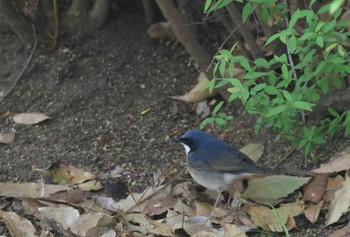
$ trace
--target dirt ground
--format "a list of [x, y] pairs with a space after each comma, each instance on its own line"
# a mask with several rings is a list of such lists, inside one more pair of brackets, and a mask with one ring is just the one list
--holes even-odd
[[[53, 53], [47, 53], [46, 49], [48, 45], [39, 45], [29, 66], [11, 94], [0, 105], [0, 132], [16, 130], [16, 140], [10, 144], [0, 144], [0, 182], [37, 181], [41, 175], [32, 168], [44, 168], [57, 161], [91, 170], [103, 178], [117, 166], [121, 166], [123, 179], [137, 191], [150, 184], [154, 172], [166, 170], [179, 160], [184, 159], [185, 154], [181, 146], [173, 142], [173, 138], [190, 129], [197, 128], [202, 120], [196, 116], [193, 105], [172, 101], [168, 96], [182, 94], [194, 85], [198, 73], [184, 48], [180, 46], [172, 47], [163, 42], [151, 40], [146, 34], [147, 29], [142, 12], [137, 10], [119, 11], [113, 15], [104, 29], [82, 37], [66, 37], [61, 40], [59, 49]], [[323, 147], [318, 148], [314, 159], [309, 158], [304, 168], [304, 158], [300, 152], [290, 153], [290, 147], [287, 143], [273, 141], [274, 135], [267, 132], [254, 136], [252, 118], [240, 116], [241, 108], [237, 105], [225, 109], [237, 118], [234, 123], [235, 129], [229, 132], [211, 128], [216, 135], [224, 135], [225, 139], [239, 147], [250, 142], [263, 141], [266, 146], [264, 154], [261, 162], [270, 167], [276, 167], [277, 173], [300, 174], [328, 160], [335, 152], [341, 151], [350, 141], [340, 136]], [[0, 36], [0, 93], [6, 93], [23, 67], [30, 52], [23, 48], [14, 34], [7, 33]], [[35, 126], [16, 125], [10, 116], [20, 112], [42, 112], [48, 114], [52, 119]], [[301, 219], [298, 228], [292, 232], [292, 236], [327, 236], [329, 229], [323, 229], [322, 218], [314, 226]]]

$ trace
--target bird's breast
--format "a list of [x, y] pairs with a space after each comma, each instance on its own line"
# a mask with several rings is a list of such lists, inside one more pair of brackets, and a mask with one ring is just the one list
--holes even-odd
[[191, 175], [196, 182], [205, 187], [211, 190], [221, 191], [226, 190], [227, 190], [230, 185], [234, 182], [237, 177], [237, 175], [225, 172], [215, 171], [202, 171], [194, 169], [189, 166], [188, 165], [188, 169]]

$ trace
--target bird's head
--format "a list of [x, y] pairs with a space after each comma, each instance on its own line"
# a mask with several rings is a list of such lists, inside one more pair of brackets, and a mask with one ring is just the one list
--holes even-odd
[[187, 154], [190, 152], [192, 152], [198, 148], [198, 146], [203, 145], [211, 139], [215, 138], [211, 135], [203, 131], [199, 130], [192, 130], [187, 132], [180, 137], [176, 139], [177, 142], [181, 142], [185, 149]]

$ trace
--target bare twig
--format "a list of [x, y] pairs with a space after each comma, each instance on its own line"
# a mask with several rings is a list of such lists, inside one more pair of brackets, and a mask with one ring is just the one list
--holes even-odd
[[[223, 47], [228, 40], [234, 33], [239, 27], [240, 25], [238, 26], [234, 29], [232, 31], [223, 42], [220, 46], [215, 55], [217, 55], [219, 52]], [[208, 71], [211, 67], [214, 61], [214, 57], [211, 62], [207, 68], [206, 71]]]
[[[286, 43], [286, 44], [288, 59], [290, 63], [291, 68], [293, 76], [295, 81], [297, 81], [298, 78], [296, 73], [295, 66], [290, 50], [288, 46], [288, 43]], [[304, 124], [306, 123], [305, 114], [303, 109], [301, 112], [301, 117]], [[288, 27], [289, 23], [288, 16], [285, 17], [286, 26]], [[288, 42], [288, 34], [286, 37], [286, 42]], [[285, 0], [285, 4], [288, 4], [287, 1], [288, 0]], [[286, 5], [289, 6], [291, 5]]]
[[51, 52], [55, 51], [58, 47], [59, 30], [60, 24], [58, 11], [58, 7], [57, 0], [53, 0], [53, 21], [54, 29], [52, 39], [52, 44], [50, 49], [50, 53]]
[[11, 87], [3, 96], [0, 100], [0, 105], [4, 99], [11, 93], [19, 81], [22, 77], [25, 71], [28, 67], [28, 66], [32, 59], [37, 45], [37, 39], [35, 27], [36, 26], [32, 25], [33, 32], [35, 41], [31, 51], [30, 55], [26, 61], [23, 68], [22, 69], [16, 78], [15, 81]]

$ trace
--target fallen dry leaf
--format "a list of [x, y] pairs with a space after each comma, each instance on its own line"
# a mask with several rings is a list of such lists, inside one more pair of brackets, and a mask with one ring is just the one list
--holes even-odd
[[265, 230], [275, 232], [279, 232], [283, 231], [281, 220], [288, 228], [294, 228], [295, 226], [294, 222], [293, 222], [292, 218], [301, 214], [305, 207], [304, 203], [301, 201], [296, 201], [298, 202], [284, 204], [280, 207], [273, 210], [273, 209], [263, 206], [248, 206], [248, 212], [255, 224], [261, 227]]
[[68, 206], [60, 206], [56, 207], [39, 207], [39, 209], [38, 209], [42, 216], [43, 217], [50, 219], [54, 219], [57, 223], [61, 224], [64, 230], [68, 230], [72, 225], [79, 217], [80, 215], [78, 210], [72, 207]]
[[248, 144], [242, 148], [241, 147], [240, 151], [245, 154], [255, 162], [257, 162], [261, 157], [264, 151], [264, 145], [260, 143], [252, 143]]
[[174, 206], [178, 201], [178, 199], [177, 198], [169, 197], [161, 197], [163, 198], [154, 199], [148, 202], [147, 203], [143, 210], [143, 213], [149, 216], [159, 215], [163, 213]]
[[[193, 216], [195, 217], [191, 217], [186, 220], [183, 225], [183, 229], [187, 234], [191, 235], [191, 236], [203, 231], [208, 232], [214, 232], [210, 219], [208, 216]], [[200, 236], [202, 235], [198, 235], [196, 236]]]
[[322, 199], [320, 202], [316, 204], [312, 203], [307, 206], [304, 210], [304, 214], [307, 219], [312, 223], [315, 223], [317, 220], [319, 216], [319, 214], [324, 203], [324, 202]]
[[17, 237], [23, 237], [21, 236], [30, 237], [36, 237], [37, 235], [35, 234], [36, 230], [32, 224], [29, 220], [25, 218], [20, 216], [14, 212], [8, 212], [0, 211], [0, 219], [2, 219], [6, 224], [6, 225], [12, 236]]
[[328, 174], [319, 174], [321, 175], [316, 175], [314, 176], [312, 181], [304, 188], [304, 192], [303, 199], [305, 201], [309, 201], [315, 203], [319, 203], [325, 194], [327, 189], [328, 177], [329, 177]]
[[179, 100], [183, 100], [181, 101], [196, 103], [206, 100], [208, 97], [213, 96], [217, 93], [215, 92], [214, 92], [211, 94], [210, 94], [208, 89], [204, 89], [207, 85], [209, 82], [208, 78], [206, 77], [205, 73], [201, 72], [200, 73], [197, 79], [198, 82], [197, 83], [189, 92], [181, 96], [171, 96], [168, 98]]
[[182, 229], [183, 227], [183, 223], [189, 218], [183, 213], [179, 213], [170, 209], [169, 209], [166, 216], [165, 221], [168, 224], [172, 226], [172, 231], [174, 232], [179, 229]]
[[0, 143], [8, 144], [12, 142], [15, 138], [15, 133], [13, 132], [2, 132], [4, 133], [0, 133]]
[[277, 200], [286, 196], [293, 192], [309, 181], [310, 177], [301, 177], [278, 175], [274, 175], [272, 176], [268, 176], [263, 178], [255, 179], [250, 180], [249, 184], [247, 189], [243, 195], [243, 197], [253, 200], [257, 201], [261, 200], [264, 202], [267, 200]]
[[37, 124], [45, 120], [50, 119], [50, 117], [42, 113], [32, 112], [30, 113], [20, 113], [13, 116], [13, 120], [17, 123], [19, 124], [23, 124], [30, 125]]
[[247, 236], [243, 230], [239, 227], [233, 224], [222, 223], [221, 225], [225, 228], [225, 232], [224, 237], [228, 237], [232, 236], [237, 237], [247, 237]]
[[194, 207], [184, 203], [185, 202], [178, 201], [173, 207], [172, 209], [178, 213], [180, 213], [184, 215], [190, 216], [194, 216], [195, 215], [195, 211]]
[[342, 187], [344, 180], [344, 178], [340, 175], [338, 175], [334, 177], [330, 177], [328, 180], [327, 189], [327, 191], [324, 197], [325, 202], [329, 202], [333, 200], [334, 198], [335, 192]]
[[172, 25], [167, 22], [158, 22], [156, 23], [155, 23], [148, 28], [147, 33], [148, 34], [150, 38], [155, 38], [159, 39], [166, 38], [170, 40], [177, 41], [176, 35], [174, 33], [171, 27], [171, 26]]
[[89, 181], [75, 185], [74, 184], [74, 188], [78, 188], [84, 191], [95, 191], [99, 190], [103, 188], [102, 184], [99, 181], [95, 180], [89, 180]]
[[78, 236], [100, 236], [105, 233], [112, 229], [113, 229], [116, 223], [111, 216], [100, 214], [102, 213], [90, 212], [80, 215], [80, 216], [77, 220], [70, 225], [70, 230], [75, 234]]
[[26, 215], [31, 215], [37, 217], [35, 218], [40, 218], [40, 212], [38, 210], [39, 206], [40, 207], [46, 206], [45, 205], [36, 199], [30, 198], [21, 198], [22, 202], [22, 204], [24, 211]]
[[314, 173], [319, 173], [317, 174], [326, 173], [332, 173], [350, 169], [350, 154], [344, 152], [338, 157], [325, 164], [322, 164], [321, 167], [312, 171]]
[[152, 220], [148, 218], [144, 214], [140, 213], [134, 213], [126, 215], [126, 220], [127, 230], [132, 232], [135, 231], [142, 233], [144, 235], [151, 234], [163, 236], [173, 236], [172, 227], [172, 226], [166, 223], [160, 223]]
[[217, 237], [218, 235], [213, 232], [209, 231], [202, 230], [190, 236], [193, 237]]
[[340, 229], [336, 231], [329, 235], [327, 236], [330, 237], [348, 237], [348, 235], [350, 231], [350, 221], [347, 225]]
[[64, 200], [65, 202], [72, 203], [80, 203], [84, 201], [84, 197], [83, 190], [79, 189], [74, 189], [69, 191], [63, 192], [58, 192], [54, 194], [50, 197], [50, 200]]
[[195, 201], [196, 212], [196, 216], [209, 216], [209, 215], [211, 212], [213, 208], [213, 206], [206, 202], [203, 202]]
[[62, 184], [81, 184], [85, 182], [85, 181], [92, 180], [96, 179], [96, 175], [93, 174], [89, 172], [87, 172], [81, 169], [76, 168], [73, 166], [59, 165], [58, 167], [54, 166], [45, 172], [47, 177], [52, 177], [52, 179], [55, 183]]
[[334, 223], [339, 220], [340, 217], [345, 213], [346, 213], [350, 205], [350, 179], [348, 175], [346, 173], [345, 179], [341, 188], [336, 191], [335, 194], [334, 198], [330, 203], [328, 208], [328, 212], [326, 216], [326, 225], [329, 225]]
[[60, 185], [42, 184], [36, 183], [0, 183], [0, 196], [9, 197], [19, 197], [38, 198], [42, 198], [49, 197], [53, 194], [60, 191], [67, 191], [72, 189], [68, 187]]
[[103, 234], [101, 235], [99, 236], [101, 237], [116, 237], [117, 235], [116, 231], [112, 229], [107, 231]]
[[122, 199], [118, 202], [116, 202], [111, 198], [101, 197], [97, 197], [95, 198], [96, 204], [100, 205], [101, 206], [107, 210], [114, 211], [120, 210], [125, 212], [127, 211], [142, 212], [146, 204], [146, 201], [159, 198], [168, 196], [170, 192], [170, 186], [166, 186], [162, 185], [163, 186], [154, 187], [150, 187], [146, 189], [143, 193], [135, 193], [129, 194], [129, 195], [126, 199]]

